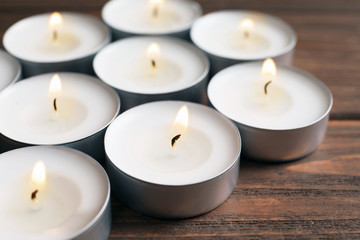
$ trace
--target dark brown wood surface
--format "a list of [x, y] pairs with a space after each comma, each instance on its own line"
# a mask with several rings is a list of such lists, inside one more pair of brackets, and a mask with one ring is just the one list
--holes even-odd
[[[325, 140], [313, 154], [298, 161], [282, 164], [270, 164], [242, 161], [239, 180], [236, 189], [227, 201], [214, 211], [196, 218], [174, 221], [159, 220], [140, 215], [124, 206], [116, 199], [112, 199], [113, 213], [113, 224], [110, 239], [278, 239], [360, 239], [360, 0], [199, 0], [203, 7], [205, 13], [223, 9], [246, 9], [262, 11], [282, 18], [293, 26], [298, 36], [294, 65], [312, 73], [324, 81], [330, 88], [334, 96], [334, 106], [331, 112], [331, 119]], [[16, 21], [33, 14], [57, 10], [78, 11], [100, 16], [100, 12], [105, 0], [0, 0], [0, 37], [7, 28]]]

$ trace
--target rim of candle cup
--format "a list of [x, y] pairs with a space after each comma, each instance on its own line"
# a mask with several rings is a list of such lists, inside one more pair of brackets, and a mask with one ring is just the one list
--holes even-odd
[[315, 120], [306, 124], [301, 125], [297, 127], [287, 128], [283, 129], [271, 128], [265, 128], [247, 124], [241, 122], [237, 120], [232, 118], [221, 112], [221, 110], [217, 108], [211, 99], [211, 95], [209, 90], [212, 85], [213, 79], [218, 78], [225, 72], [240, 67], [246, 67], [246, 65], [250, 65], [259, 64], [260, 67], [262, 62], [249, 62], [247, 63], [242, 63], [234, 65], [224, 69], [219, 72], [210, 80], [207, 91], [210, 103], [214, 108], [220, 112], [225, 116], [235, 122], [242, 125], [255, 129], [270, 131], [289, 131], [305, 128], [313, 125], [325, 118], [330, 112], [333, 105], [333, 96], [330, 90], [325, 83], [316, 77], [312, 74], [299, 68], [293, 66], [283, 65], [277, 65], [277, 68], [283, 68], [294, 71], [299, 74], [304, 75], [319, 84], [326, 92], [329, 102], [329, 104], [325, 112]]
[[2, 55], [6, 57], [9, 61], [9, 62], [11, 61], [10, 65], [11, 64], [14, 64], [16, 69], [16, 73], [15, 76], [12, 81], [11, 81], [2, 89], [0, 89], [0, 92], [4, 90], [4, 89], [8, 87], [17, 81], [20, 80], [21, 77], [22, 67], [18, 60], [5, 51], [1, 49], [0, 50], [0, 55]]
[[74, 239], [79, 236], [80, 236], [91, 228], [94, 227], [95, 223], [104, 215], [102, 214], [106, 214], [106, 209], [110, 203], [110, 199], [111, 187], [109, 178], [106, 172], [100, 163], [99, 163], [92, 157], [78, 150], [72, 148], [61, 146], [27, 146], [29, 147], [25, 147], [11, 150], [0, 155], [12, 154], [12, 152], [17, 151], [26, 151], [29, 149], [51, 149], [71, 152], [71, 154], [81, 155], [85, 160], [95, 168], [93, 169], [97, 169], [104, 179], [106, 179], [107, 191], [106, 198], [105, 198], [103, 203], [97, 214], [93, 217], [94, 218], [83, 227], [69, 237], [69, 239]]
[[[190, 32], [190, 36], [191, 40], [194, 44], [205, 52], [214, 56], [219, 57], [225, 59], [237, 60], [250, 61], [255, 61], [264, 59], [270, 57], [275, 58], [289, 52], [294, 49], [297, 42], [297, 37], [296, 33], [292, 27], [288, 23], [277, 17], [264, 13], [258, 11], [246, 10], [221, 10], [204, 15], [196, 20], [192, 26]], [[288, 45], [284, 48], [280, 49], [272, 54], [253, 56], [249, 55], [246, 57], [243, 56], [237, 57], [225, 55], [220, 52], [207, 47], [201, 42], [197, 41], [196, 35], [195, 34], [199, 27], [201, 30], [201, 24], [207, 21], [207, 18], [213, 17], [217, 15], [222, 15], [224, 14], [240, 14], [246, 16], [260, 17], [265, 18], [270, 22], [274, 23], [280, 26], [288, 32], [291, 39]]]
[[[6, 135], [2, 132], [0, 134], [1, 134], [12, 141], [25, 144], [32, 146], [40, 145], [41, 146], [50, 146], [69, 145], [85, 140], [91, 137], [105, 129], [114, 121], [119, 114], [120, 110], [121, 102], [119, 97], [115, 90], [110, 87], [104, 83], [101, 82], [100, 79], [96, 78], [96, 77], [80, 73], [70, 72], [60, 72], [56, 73], [60, 75], [66, 74], [84, 76], [94, 80], [94, 82], [99, 82], [97, 83], [103, 84], [103, 86], [112, 96], [112, 98], [116, 99], [117, 107], [116, 111], [113, 116], [108, 122], [108, 123], [95, 131], [88, 134], [87, 136], [77, 139], [71, 141], [54, 143], [33, 143], [21, 140], [15, 139], [11, 137]], [[23, 80], [25, 80], [26, 81], [21, 81], [15, 84], [14, 84], [5, 90], [1, 92], [0, 93], [0, 97], [2, 94], [6, 94], [7, 91], [11, 91], [11, 88], [17, 84], [25, 84], [27, 80], [29, 80], [33, 78], [37, 78], [39, 76], [45, 75], [49, 75], [49, 79], [51, 79], [51, 76], [55, 74], [55, 73], [43, 73], [45, 74], [36, 75]]]
[[14, 52], [12, 48], [9, 48], [8, 39], [10, 34], [18, 28], [26, 24], [29, 19], [34, 19], [40, 17], [46, 16], [49, 18], [52, 13], [50, 12], [33, 15], [29, 17], [24, 18], [18, 21], [9, 27], [5, 32], [3, 36], [3, 45], [6, 50], [12, 55], [19, 59], [24, 61], [43, 64], [47, 64], [67, 62], [82, 59], [94, 55], [99, 51], [111, 41], [111, 36], [110, 29], [99, 19], [91, 15], [86, 14], [82, 13], [67, 11], [60, 11], [61, 15], [66, 18], [66, 15], [81, 17], [85, 18], [95, 24], [97, 28], [104, 32], [104, 36], [106, 36], [103, 41], [99, 43], [97, 47], [87, 51], [85, 53], [79, 54], [75, 56], [68, 56], [61, 59], [57, 59], [39, 60], [32, 58], [25, 57], [18, 53]]
[[[118, 40], [106, 46], [100, 51], [96, 55], [93, 62], [93, 67], [96, 74], [100, 79], [110, 86], [114, 88], [128, 93], [132, 93], [152, 96], [153, 95], [166, 94], [179, 92], [183, 90], [188, 89], [194, 86], [205, 79], [205, 77], [209, 74], [210, 68], [210, 61], [202, 51], [191, 44], [183, 40], [172, 37], [164, 36], [136, 36]], [[198, 56], [200, 61], [204, 63], [204, 72], [188, 85], [184, 86], [180, 86], [181, 88], [174, 89], [170, 90], [166, 90], [154, 92], [138, 91], [133, 91], [128, 89], [120, 88], [107, 79], [104, 78], [100, 72], [99, 67], [99, 63], [103, 57], [102, 55], [108, 54], [109, 51], [111, 55], [112, 50], [117, 48], [117, 46], [127, 42], [128, 41], [136, 40], [139, 39], [149, 40], [150, 44], [151, 42], [168, 41], [172, 43], [170, 44], [178, 45], [185, 48], [190, 48], [194, 54]]]
[[182, 2], [186, 2], [191, 5], [191, 6], [195, 11], [195, 16], [191, 21], [181, 25], [178, 27], [171, 30], [151, 31], [152, 30], [146, 31], [138, 31], [135, 29], [126, 29], [122, 27], [117, 26], [110, 22], [108, 17], [108, 13], [111, 9], [113, 7], [120, 3], [122, 1], [127, 1], [131, 2], [131, 0], [111, 0], [106, 3], [103, 7], [101, 11], [101, 15], [104, 22], [113, 29], [127, 33], [135, 34], [154, 35], [160, 35], [164, 34], [164, 35], [177, 33], [180, 32], [190, 29], [192, 25], [198, 18], [202, 16], [202, 9], [201, 5], [197, 2], [190, 0], [179, 0], [181, 1], [176, 0], [174, 1]]
[[[225, 169], [213, 176], [205, 180], [195, 182], [186, 184], [162, 184], [144, 180], [137, 177], [129, 174], [121, 169], [112, 161], [107, 152], [106, 147], [107, 137], [109, 133], [107, 132], [111, 131], [111, 124], [105, 134], [104, 141], [105, 149], [105, 153], [108, 160], [107, 161], [114, 167], [125, 175], [137, 181], [155, 186], [168, 187], [178, 187], [191, 186], [200, 184], [212, 181], [223, 175], [231, 169], [237, 161], [240, 161], [240, 158], [242, 143], [240, 132], [238, 128], [234, 122], [229, 119], [224, 115], [218, 111], [205, 105], [197, 103], [179, 101], [165, 100], [161, 101], [151, 102], [147, 103], [136, 106], [122, 113], [118, 118], [119, 119], [132, 113], [133, 111], [146, 105], [151, 105], [161, 103], [180, 103], [188, 105], [194, 105], [205, 108], [217, 115], [221, 119], [233, 129], [236, 134], [237, 140], [236, 144], [238, 149], [236, 151], [236, 155], [230, 164]], [[115, 119], [114, 122], [116, 124], [115, 122], [120, 120]]]

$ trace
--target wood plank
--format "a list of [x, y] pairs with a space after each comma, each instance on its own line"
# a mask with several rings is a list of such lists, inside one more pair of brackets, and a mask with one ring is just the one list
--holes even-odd
[[[269, 1], [257, 0], [223, 0], [219, 1], [213, 0], [197, 0], [200, 4], [204, 6], [204, 12], [208, 12], [223, 9], [239, 8], [244, 9], [276, 9], [290, 11], [315, 11], [353, 11], [360, 10], [360, 2], [356, 0], [292, 0], [291, 2], [282, 0], [273, 0]], [[30, 9], [48, 9], [49, 11], [57, 9], [100, 9], [108, 0], [86, 0], [88, 1], [80, 0], [49, 0], [45, 1], [39, 0], [2, 0], [0, 3], [0, 11], [6, 12], [12, 10], [26, 12]]]
[[313, 154], [301, 160], [283, 164], [271, 164], [242, 161], [239, 180], [235, 190], [228, 200], [218, 208], [208, 214], [192, 219], [170, 221], [155, 219], [141, 215], [125, 207], [117, 200], [113, 198], [113, 226], [110, 239], [240, 239], [287, 239], [291, 238], [310, 239], [360, 239], [360, 122], [354, 121], [331, 121], [325, 140]]

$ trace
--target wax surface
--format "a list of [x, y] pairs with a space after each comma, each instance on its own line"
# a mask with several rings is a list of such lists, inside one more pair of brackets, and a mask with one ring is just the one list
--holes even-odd
[[[221, 11], [209, 14], [204, 16], [194, 23], [191, 32], [191, 38], [194, 43], [202, 49], [211, 54], [232, 59], [242, 59], [247, 60], [262, 59], [268, 57], [275, 57], [289, 51], [296, 45], [296, 35], [289, 25], [277, 18], [264, 14], [248, 11]], [[246, 18], [251, 19], [254, 23], [254, 27], [249, 33], [249, 38], [244, 38], [244, 34], [238, 25]]]
[[109, 87], [97, 79], [86, 75], [71, 73], [59, 73], [62, 83], [62, 91], [61, 96], [57, 98], [58, 116], [54, 114], [53, 99], [48, 95], [50, 80], [54, 74], [46, 74], [33, 77], [17, 83], [3, 91], [0, 97], [0, 111], [3, 113], [0, 119], [0, 132], [9, 138], [22, 142], [33, 144], [60, 144], [75, 141], [90, 136], [107, 126], [116, 117], [119, 107], [119, 100], [115, 92]]
[[111, 161], [122, 171], [131, 176], [141, 180], [153, 183], [168, 185], [184, 185], [206, 181], [219, 175], [235, 162], [240, 153], [240, 139], [236, 127], [219, 113], [207, 107], [196, 104], [186, 103], [189, 109], [189, 128], [186, 134], [180, 137], [175, 145], [177, 149], [175, 151], [171, 146], [171, 140], [176, 133], [172, 133], [172, 124], [180, 107], [185, 103], [181, 102], [162, 101], [138, 106], [121, 114], [108, 128], [105, 138], [105, 145], [106, 153]]
[[48, 24], [50, 13], [37, 15], [21, 20], [10, 27], [5, 34], [3, 40], [5, 49], [15, 56], [21, 59], [33, 62], [52, 62], [67, 61], [84, 57], [94, 54], [106, 44], [109, 42], [109, 31], [103, 23], [94, 17], [76, 13], [66, 13], [61, 13], [63, 18], [63, 26], [58, 31], [58, 39], [53, 42], [52, 35], [52, 31], [49, 29]]
[[19, 77], [20, 73], [20, 66], [18, 62], [12, 57], [6, 53], [2, 51], [0, 51], [0, 65], [1, 69], [0, 78], [0, 91], [1, 91], [12, 83]]
[[[97, 54], [94, 60], [94, 68], [97, 75], [108, 84], [116, 88], [130, 92], [143, 93], [163, 93], [177, 91], [194, 85], [204, 79], [208, 71], [209, 64], [204, 54], [194, 47], [186, 42], [170, 38], [148, 37], [135, 37], [115, 42], [109, 45]], [[152, 67], [151, 58], [146, 54], [148, 46], [153, 42], [158, 44], [160, 48], [160, 54], [156, 59], [156, 68]]]
[[[77, 235], [81, 231], [86, 230], [98, 217], [109, 197], [110, 190], [106, 173], [96, 161], [88, 156], [76, 150], [60, 147], [30, 147], [10, 151], [0, 155], [0, 191], [2, 194], [0, 200], [0, 239], [69, 239]], [[34, 211], [30, 204], [29, 185], [31, 172], [34, 165], [39, 159], [43, 161], [46, 167], [47, 173], [47, 180], [46, 184], [47, 192], [46, 196], [42, 200], [41, 208]]]
[[[261, 77], [261, 63], [246, 63], [228, 68], [218, 73], [210, 82], [208, 88], [208, 92], [209, 98], [214, 107], [231, 119], [243, 124], [259, 128], [272, 129], [290, 129], [304, 127], [317, 121], [327, 114], [332, 104], [330, 91], [324, 84], [313, 76], [305, 72], [295, 68], [287, 67], [278, 67], [277, 78], [271, 79]], [[268, 86], [268, 94], [264, 94], [264, 86], [269, 79], [273, 82]]]
[[182, 31], [188, 29], [196, 18], [200, 17], [202, 12], [199, 4], [195, 2], [187, 0], [165, 0], [163, 5], [159, 8], [157, 17], [153, 17], [151, 8], [148, 0], [139, 0], [135, 1], [131, 0], [113, 0], [115, 1], [110, 1], [103, 7], [102, 16], [105, 22], [109, 24], [113, 28], [127, 32], [149, 34], [161, 34]]

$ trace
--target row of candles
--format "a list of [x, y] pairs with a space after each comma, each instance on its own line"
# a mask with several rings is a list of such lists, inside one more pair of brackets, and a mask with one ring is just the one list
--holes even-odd
[[[248, 158], [266, 161], [286, 161], [298, 159], [314, 151], [325, 135], [332, 99], [331, 92], [320, 80], [308, 73], [290, 66], [297, 36], [289, 25], [275, 17], [264, 14], [238, 10], [214, 12], [201, 17], [201, 8], [198, 3], [188, 0], [152, 0], [148, 1], [112, 0], [103, 7], [102, 16], [107, 26], [96, 18], [78, 13], [57, 13], [36, 15], [17, 22], [6, 31], [3, 41], [5, 49], [12, 55], [0, 51], [0, 62], [3, 72], [0, 80], [0, 160], [1, 192], [7, 193], [0, 200], [0, 237], [26, 239], [107, 239], [111, 225], [110, 196], [110, 181], [114, 194], [130, 207], [147, 215], [163, 218], [185, 218], [199, 215], [212, 210], [226, 200], [235, 187], [239, 175], [240, 152]], [[25, 80], [12, 84], [20, 78], [21, 69]], [[118, 41], [110, 42], [110, 34]], [[90, 75], [94, 72], [102, 81]], [[188, 42], [189, 36], [195, 45]], [[213, 108], [205, 106], [210, 102]], [[106, 171], [98, 162], [105, 165]]]

